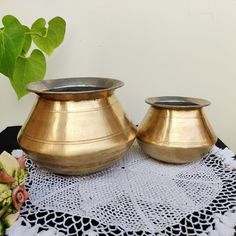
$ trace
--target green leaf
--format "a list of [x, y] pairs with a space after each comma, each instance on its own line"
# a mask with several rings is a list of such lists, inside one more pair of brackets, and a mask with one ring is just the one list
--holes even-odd
[[32, 40], [31, 35], [27, 33], [30, 33], [30, 30], [27, 26], [23, 25], [24, 30], [25, 34], [24, 43], [21, 54], [24, 56], [26, 55], [29, 50], [31, 46]]
[[12, 77], [16, 60], [18, 55], [21, 53], [24, 41], [24, 31], [23, 27], [20, 23], [14, 16], [8, 15], [3, 17], [2, 21], [4, 26], [4, 28], [0, 30], [0, 73], [1, 73], [8, 77]]
[[5, 227], [1, 221], [0, 222], [0, 236], [4, 236], [5, 234]]
[[65, 33], [66, 23], [61, 17], [56, 17], [51, 20], [50, 20], [48, 24], [48, 28], [45, 27], [46, 23], [45, 19], [41, 18], [35, 21], [32, 26], [31, 29], [33, 42], [35, 43], [37, 47], [46, 53], [46, 54], [51, 55], [55, 48], [57, 48], [62, 42], [64, 38]]
[[9, 207], [10, 206], [5, 206], [1, 208], [0, 209], [0, 218], [5, 214]]
[[9, 214], [3, 217], [2, 221], [4, 225], [7, 228], [11, 227], [15, 222], [19, 216], [20, 212], [19, 211], [13, 214]]
[[28, 93], [26, 89], [27, 84], [31, 82], [41, 80], [44, 78], [46, 70], [46, 62], [44, 54], [39, 50], [35, 49], [28, 58], [20, 56], [17, 59], [13, 76], [13, 78], [11, 81], [13, 87], [19, 99]]

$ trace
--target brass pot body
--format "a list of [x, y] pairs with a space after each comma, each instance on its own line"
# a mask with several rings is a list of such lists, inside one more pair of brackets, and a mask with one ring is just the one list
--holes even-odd
[[[29, 90], [38, 93], [39, 97], [26, 123], [22, 128], [18, 136], [18, 142], [21, 147], [32, 159], [37, 164], [55, 173], [70, 175], [76, 175], [92, 173], [103, 169], [109, 166], [122, 157], [132, 144], [136, 135], [136, 127], [127, 117], [113, 92], [118, 87], [123, 86], [120, 81], [114, 86], [114, 80], [94, 78], [71, 78], [66, 80], [62, 86], [60, 80], [49, 80], [33, 83], [29, 86]], [[83, 86], [82, 91], [77, 89]], [[98, 85], [104, 87], [97, 87]]]
[[155, 159], [171, 163], [187, 163], [198, 159], [206, 154], [217, 140], [217, 138], [203, 111], [203, 107], [209, 105], [208, 101], [200, 99], [177, 97], [158, 97], [156, 98], [150, 98], [145, 101], [151, 105], [146, 115], [139, 128], [138, 135], [138, 140], [139, 144], [145, 153]]

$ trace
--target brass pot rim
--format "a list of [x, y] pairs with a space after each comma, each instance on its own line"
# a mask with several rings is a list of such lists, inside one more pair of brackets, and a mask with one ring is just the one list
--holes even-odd
[[[125, 84], [123, 82], [119, 80], [110, 78], [94, 77], [72, 77], [70, 78], [65, 78], [45, 80], [33, 82], [28, 84], [27, 86], [27, 90], [31, 92], [33, 92], [37, 94], [47, 94], [51, 95], [56, 94], [60, 95], [61, 94], [74, 94], [95, 93], [107, 91], [111, 91], [121, 87]], [[74, 89], [77, 88], [76, 90]]]
[[209, 100], [204, 99], [191, 97], [171, 96], [162, 96], [158, 97], [150, 97], [146, 99], [145, 100], [146, 103], [152, 106], [160, 108], [175, 109], [186, 109], [184, 110], [191, 109], [197, 109], [208, 106], [211, 104]]

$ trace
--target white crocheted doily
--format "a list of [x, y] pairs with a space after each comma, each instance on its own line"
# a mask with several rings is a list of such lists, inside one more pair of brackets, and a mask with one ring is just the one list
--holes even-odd
[[[32, 166], [30, 173], [30, 203], [36, 207], [57, 212], [65, 212], [71, 215], [94, 219], [103, 225], [111, 225], [120, 227], [126, 231], [138, 231], [141, 229], [147, 232], [160, 232], [166, 229], [168, 226], [178, 224], [181, 219], [194, 212], [199, 211], [207, 206], [222, 192], [223, 180], [207, 162], [203, 159], [189, 164], [179, 165], [168, 164], [156, 161], [146, 156], [137, 145], [133, 145], [130, 151], [126, 154], [124, 158], [110, 168], [98, 173], [87, 176], [77, 177], [69, 177], [56, 175], [38, 167]], [[210, 154], [215, 154], [220, 150], [215, 146]]]

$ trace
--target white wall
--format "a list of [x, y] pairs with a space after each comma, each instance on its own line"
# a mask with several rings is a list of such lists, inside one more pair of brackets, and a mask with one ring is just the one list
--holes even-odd
[[[210, 100], [213, 104], [205, 110], [218, 136], [236, 152], [236, 128], [235, 123], [236, 109], [235, 105], [236, 95], [236, 0], [230, 0], [80, 0], [0, 0], [0, 16], [11, 14], [15, 15], [24, 23], [29, 25], [38, 17], [44, 17], [48, 20], [57, 15], [62, 16], [67, 22], [67, 29], [65, 41], [59, 49], [48, 59], [47, 79], [62, 77], [79, 76], [94, 76], [113, 77], [124, 81], [127, 85], [118, 91], [118, 95], [125, 109], [134, 122], [139, 123], [148, 107], [144, 102], [144, 98], [151, 96], [170, 95], [176, 95], [202, 97]], [[28, 95], [18, 102], [8, 80], [0, 75], [0, 130], [9, 125], [23, 124], [34, 100], [34, 95]]]

